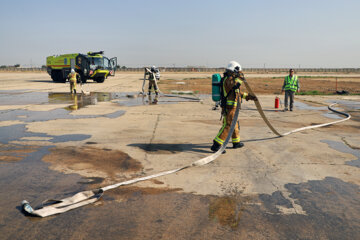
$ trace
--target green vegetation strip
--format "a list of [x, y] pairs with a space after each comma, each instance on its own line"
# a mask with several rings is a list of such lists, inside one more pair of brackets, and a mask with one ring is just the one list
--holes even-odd
[[[360, 77], [356, 76], [298, 76], [298, 78], [360, 78]], [[272, 79], [283, 79], [284, 77], [285, 76], [281, 76], [277, 77], [272, 77]]]
[[[320, 92], [316, 90], [311, 90], [313, 91], [305, 91], [298, 93], [295, 94], [298, 95], [341, 95], [336, 93], [335, 92], [331, 93]], [[348, 94], [343, 94], [346, 95], [360, 95], [360, 93], [350, 93]]]

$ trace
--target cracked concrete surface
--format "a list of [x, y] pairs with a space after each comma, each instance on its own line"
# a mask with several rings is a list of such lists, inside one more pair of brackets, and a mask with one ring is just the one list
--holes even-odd
[[[175, 189], [183, 194], [190, 194], [194, 196], [214, 196], [221, 197], [235, 191], [242, 198], [249, 198], [245, 205], [265, 207], [265, 203], [257, 200], [258, 196], [273, 196], [274, 205], [265, 211], [270, 214], [285, 216], [289, 215], [312, 216], [307, 205], [289, 188], [289, 184], [302, 186], [317, 181], [323, 181], [329, 177], [356, 186], [360, 185], [360, 168], [345, 164], [357, 158], [352, 154], [333, 149], [322, 140], [343, 142], [354, 149], [360, 148], [360, 127], [358, 110], [352, 110], [355, 118], [337, 125], [297, 133], [281, 138], [276, 138], [262, 121], [253, 102], [244, 102], [239, 116], [241, 140], [246, 144], [244, 148], [233, 150], [230, 143], [226, 154], [221, 155], [216, 161], [204, 166], [190, 168], [172, 175], [157, 178], [162, 184], [152, 181], [138, 183], [134, 187], [154, 189], [160, 188]], [[87, 172], [86, 177], [100, 177], [104, 180], [89, 187], [97, 187], [102, 186], [138, 176], [148, 175], [184, 166], [211, 154], [210, 148], [212, 140], [221, 127], [220, 112], [211, 110], [213, 103], [209, 97], [205, 97], [201, 103], [187, 102], [175, 104], [128, 106], [122, 106], [113, 101], [99, 103], [71, 112], [77, 119], [56, 119], [45, 121], [26, 122], [26, 131], [37, 136], [26, 136], [11, 143], [29, 144], [41, 147], [47, 146], [80, 148], [89, 143], [98, 148], [124, 152], [141, 163], [143, 167], [135, 174], [125, 172], [108, 176], [98, 168], [100, 175], [91, 175], [86, 169], [86, 164], [73, 166], [71, 172], [81, 174]], [[305, 126], [334, 121], [322, 115], [329, 110], [297, 109], [293, 112], [273, 112], [274, 95], [260, 95], [259, 99], [264, 109], [271, 110], [264, 112], [279, 132], [285, 132]], [[68, 85], [49, 82], [44, 74], [33, 75], [23, 78], [13, 77], [9, 86], [0, 74], [0, 81], [5, 90], [20, 90], [26, 85], [27, 91], [40, 92], [67, 92]], [[86, 91], [110, 92], [132, 92], [136, 94], [141, 88], [141, 74], [119, 74], [114, 78], [109, 78], [102, 84], [85, 84]], [[327, 105], [329, 100], [344, 99], [354, 102], [360, 102], [360, 97], [356, 96], [347, 97], [335, 96], [298, 96], [295, 100], [318, 106]], [[38, 104], [10, 105], [0, 106], [1, 111], [6, 112], [18, 109], [27, 110], [48, 111], [65, 105], [37, 103]], [[50, 136], [72, 135], [87, 134], [89, 138], [75, 141], [47, 142]], [[114, 118], [99, 116], [92, 118], [81, 118], [81, 116], [103, 113], [109, 114], [121, 110], [125, 111], [124, 115]], [[13, 121], [0, 122], [0, 126], [9, 126], [25, 122], [20, 117]], [[340, 105], [338, 109], [347, 110], [346, 105]], [[52, 169], [56, 169], [56, 162], [52, 162]], [[45, 81], [28, 81], [35, 78]], [[175, 78], [181, 78], [181, 74], [175, 74]], [[352, 196], [359, 201], [359, 195]], [[240, 213], [237, 206], [236, 215]]]

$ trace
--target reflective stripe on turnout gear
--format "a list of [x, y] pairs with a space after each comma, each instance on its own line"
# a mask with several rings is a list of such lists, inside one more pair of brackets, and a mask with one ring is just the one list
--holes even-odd
[[74, 82], [75, 81], [76, 83], [77, 78], [76, 80], [76, 75], [78, 74], [75, 73], [70, 73], [70, 77], [69, 80]]
[[[240, 94], [240, 89], [238, 88], [234, 90], [233, 87], [237, 84], [238, 84], [242, 85], [243, 81], [239, 78], [231, 79], [228, 78], [230, 77], [225, 77], [223, 81], [223, 85], [222, 87], [224, 95], [224, 96], [226, 99], [226, 106], [235, 108], [237, 105], [236, 97]], [[245, 93], [239, 96], [244, 99], [247, 95], [247, 93]], [[227, 82], [228, 80], [232, 81], [233, 80], [235, 82]], [[227, 91], [226, 92], [226, 87], [229, 90]]]
[[294, 75], [293, 76], [291, 79], [290, 76], [287, 76], [285, 80], [286, 83], [284, 89], [287, 90], [296, 91], [297, 89], [297, 85], [298, 77]]
[[[221, 145], [223, 144], [226, 138], [230, 133], [229, 134], [230, 128], [230, 126], [233, 121], [235, 116], [235, 112], [237, 108], [233, 107], [228, 107], [226, 113], [226, 114], [223, 119], [223, 124], [221, 128], [218, 133], [214, 139], [214, 141]], [[238, 122], [236, 122], [235, 129], [232, 133], [232, 142], [235, 143], [240, 142], [239, 127]]]
[[224, 116], [223, 120], [223, 124], [217, 135], [214, 140], [215, 141], [221, 145], [225, 142], [219, 137], [222, 133], [223, 133], [224, 129], [226, 126], [226, 116]]
[[[224, 97], [227, 97], [228, 95], [228, 94], [225, 87], [226, 79], [227, 81], [228, 77], [225, 77], [223, 82], [223, 86], [221, 87], [223, 87]], [[239, 78], [237, 78], [233, 81], [235, 81], [235, 83], [240, 83], [241, 86], [242, 82]], [[239, 92], [239, 89], [236, 89], [235, 92]], [[235, 101], [235, 98], [234, 99]]]

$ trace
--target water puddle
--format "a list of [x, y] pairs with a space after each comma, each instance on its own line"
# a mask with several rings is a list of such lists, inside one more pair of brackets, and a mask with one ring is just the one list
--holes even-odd
[[19, 161], [25, 158], [29, 154], [34, 152], [38, 150], [40, 148], [37, 146], [27, 146], [16, 144], [0, 144], [0, 163], [13, 162]]
[[0, 127], [0, 143], [5, 144], [7, 144], [12, 141], [27, 141], [33, 137], [32, 141], [42, 141], [42, 138], [44, 138], [49, 142], [54, 143], [74, 141], [82, 141], [91, 137], [91, 135], [83, 134], [71, 134], [59, 135], [55, 136], [46, 134], [44, 133], [40, 133], [28, 132], [25, 124], [15, 124], [17, 125], [6, 126]]
[[62, 93], [48, 93], [48, 103], [51, 104], [69, 104], [69, 106], [65, 108], [68, 110], [77, 110], [81, 108], [85, 107], [89, 105], [95, 105], [99, 103], [100, 102], [108, 102], [112, 100], [117, 98], [117, 97], [116, 93], [115, 93], [92, 92], [87, 95], [79, 93], [78, 94]]
[[28, 132], [25, 124], [15, 124], [17, 125], [6, 126], [0, 127], [0, 163], [9, 162], [20, 161], [27, 157], [31, 154], [37, 151], [40, 147], [36, 146], [16, 144], [12, 143], [13, 141], [21, 143], [25, 141], [28, 145], [29, 140], [30, 141], [34, 142], [39, 141], [46, 141], [52, 143], [57, 143], [73, 141], [82, 141], [91, 137], [90, 135], [82, 134], [69, 134], [54, 136], [43, 133]]
[[297, 108], [295, 109], [304, 110], [326, 110], [328, 109], [327, 106], [311, 106], [303, 102], [297, 101], [296, 102], [295, 100], [294, 105]]
[[328, 144], [329, 147], [337, 151], [339, 151], [345, 153], [349, 153], [353, 155], [359, 159], [348, 161], [344, 164], [360, 168], [360, 150], [356, 150], [351, 148], [342, 142], [333, 141], [329, 140], [321, 140], [321, 142]]
[[186, 96], [167, 94], [162, 94], [158, 96], [151, 94], [153, 95], [142, 96], [144, 95], [135, 95], [132, 93], [127, 93], [129, 94], [125, 94], [126, 98], [123, 97], [118, 100], [120, 101], [116, 101], [119, 105], [126, 106], [133, 106], [146, 105], [167, 104], [173, 104], [183, 102], [198, 102], [201, 100], [200, 99], [196, 97]]
[[[294, 104], [296, 108], [297, 108], [301, 110], [309, 110], [324, 111], [328, 110], [328, 107], [326, 106], [317, 107], [315, 106], [311, 106], [303, 102], [297, 101]], [[350, 101], [334, 100], [330, 100], [326, 102], [333, 103], [338, 103], [347, 107], [349, 106], [354, 108], [355, 109], [358, 107], [360, 108], [360, 105], [358, 106], [357, 105]], [[324, 116], [331, 119], [343, 119], [344, 117], [329, 110], [328, 112], [321, 114]], [[341, 111], [341, 109], [337, 109], [335, 105], [334, 109], [337, 110]]]
[[[80, 109], [89, 105], [95, 105], [100, 102], [109, 102], [115, 100], [115, 102], [122, 106], [138, 106], [142, 105], [165, 104], [184, 102], [197, 102], [201, 100], [196, 97], [176, 95], [166, 94], [161, 94], [159, 97], [154, 94], [149, 96], [145, 96], [132, 92], [92, 92], [84, 94], [79, 93], [75, 94], [65, 93], [30, 92], [23, 90], [17, 90], [15, 91], [0, 91], [0, 105], [16, 105], [39, 104], [68, 104], [70, 105], [64, 109], [67, 110], [72, 111]], [[7, 111], [2, 111], [3, 113]]]
[[360, 110], [360, 102], [356, 101], [346, 100], [329, 100], [326, 102], [333, 103], [339, 103], [337, 104], [342, 105], [349, 109], [354, 111], [355, 110]]
[[116, 118], [125, 114], [125, 110], [120, 110], [112, 113], [99, 115], [72, 115], [70, 111], [65, 109], [57, 109], [46, 111], [32, 111], [20, 109], [12, 110], [13, 111], [0, 112], [0, 121], [9, 121], [18, 120], [24, 122], [36, 122], [53, 120], [62, 119], [77, 119], [96, 118], [101, 117], [112, 118]]
[[47, 103], [48, 101], [48, 93], [46, 92], [32, 92], [28, 90], [0, 90], [0, 105], [17, 105], [36, 104], [40, 104]]
[[111, 101], [117, 103], [122, 106], [138, 106], [143, 105], [164, 104], [168, 104], [173, 103], [199, 101], [199, 99], [194, 97], [190, 97], [175, 95], [163, 94], [158, 96], [154, 94], [144, 96], [137, 93], [125, 92], [111, 92], [113, 93], [105, 92], [92, 92], [88, 95], [79, 94], [75, 95], [72, 95], [68, 93], [49, 93], [49, 102], [54, 104], [59, 103], [67, 103], [71, 104], [68, 109], [71, 110], [75, 110], [79, 109], [88, 105], [95, 105], [99, 102], [107, 102]]
[[344, 119], [344, 116], [337, 114], [333, 112], [330, 112], [322, 114], [324, 116], [328, 118], [335, 119]]

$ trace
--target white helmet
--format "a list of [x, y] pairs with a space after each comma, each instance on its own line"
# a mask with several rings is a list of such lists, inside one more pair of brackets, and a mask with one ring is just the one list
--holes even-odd
[[75, 73], [75, 70], [73, 69], [71, 69], [71, 73]]
[[152, 66], [151, 69], [153, 71], [157, 68], [154, 66]]
[[238, 72], [242, 70], [241, 66], [238, 62], [234, 61], [230, 61], [226, 69], [227, 70], [233, 71], [234, 72]]

